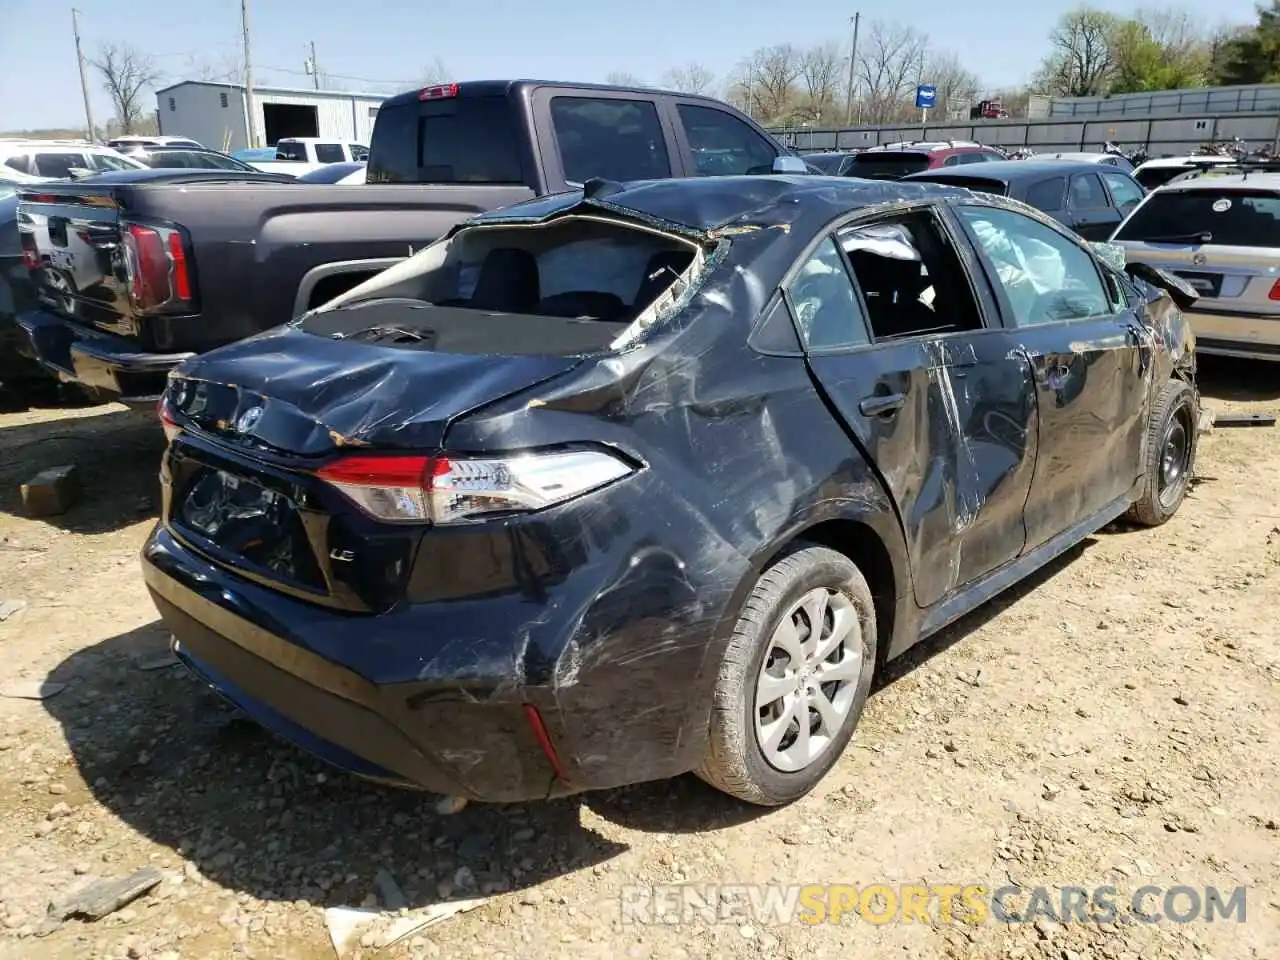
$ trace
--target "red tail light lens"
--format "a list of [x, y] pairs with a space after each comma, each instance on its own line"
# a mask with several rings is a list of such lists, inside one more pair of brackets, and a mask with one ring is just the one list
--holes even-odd
[[1277, 279], [1273, 285], [1269, 293], [1269, 299], [1273, 301], [1280, 301], [1280, 279]]
[[167, 442], [171, 442], [183, 431], [174, 418], [167, 396], [162, 396], [158, 403], [158, 416], [161, 422]]
[[451, 98], [458, 96], [459, 86], [456, 82], [451, 84], [442, 84], [429, 86], [422, 89], [418, 95], [418, 99], [422, 101]]
[[526, 512], [552, 506], [614, 482], [632, 472], [633, 467], [609, 452], [593, 451], [530, 453], [498, 458], [357, 455], [338, 460], [318, 470], [318, 476], [341, 491], [369, 516], [388, 522], [445, 524], [480, 519], [493, 515]]
[[194, 290], [185, 237], [181, 228], [128, 222], [121, 224], [126, 253], [125, 258], [131, 300], [135, 309], [141, 312], [164, 310], [171, 312], [190, 312], [194, 310]]
[[22, 261], [27, 270], [35, 270], [40, 268], [41, 262], [36, 240], [33, 234], [20, 230], [20, 240]]

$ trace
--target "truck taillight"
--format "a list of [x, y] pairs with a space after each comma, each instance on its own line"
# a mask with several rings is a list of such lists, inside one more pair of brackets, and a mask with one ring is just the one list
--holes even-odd
[[42, 266], [36, 240], [33, 234], [25, 231], [20, 231], [20, 240], [22, 261], [27, 270], [35, 270]]
[[387, 522], [444, 524], [481, 519], [491, 516], [532, 511], [550, 507], [609, 484], [633, 472], [632, 467], [611, 453], [597, 450], [557, 452], [533, 452], [498, 458], [356, 455], [339, 459], [319, 469], [318, 476], [339, 490], [370, 516]]
[[185, 235], [180, 228], [130, 222], [121, 224], [126, 254], [125, 259], [129, 285], [130, 298], [135, 309], [141, 312], [164, 310], [168, 312], [191, 312], [194, 308], [194, 288]]

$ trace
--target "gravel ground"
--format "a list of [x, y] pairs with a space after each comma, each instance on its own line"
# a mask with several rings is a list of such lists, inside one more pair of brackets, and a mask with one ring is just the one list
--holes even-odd
[[[0, 697], [0, 957], [332, 958], [324, 907], [386, 905], [397, 893], [373, 882], [380, 869], [392, 876], [409, 907], [489, 894], [488, 902], [385, 949], [361, 947], [364, 957], [741, 957], [1274, 958], [1280, 956], [1280, 625], [1280, 432], [1275, 428], [1217, 429], [1204, 438], [1192, 497], [1172, 523], [1155, 530], [1108, 529], [1033, 579], [913, 652], [881, 679], [850, 749], [814, 795], [784, 810], [742, 809], [689, 777], [553, 803], [438, 811], [433, 797], [361, 785], [243, 721], [165, 659], [165, 634], [143, 589], [136, 556], [155, 516], [159, 429], [118, 407], [0, 414], [0, 599], [26, 602], [0, 623], [0, 694], [46, 680], [66, 686], [45, 700]], [[1141, 885], [1248, 886], [1246, 923], [984, 924], [911, 923], [771, 924], [758, 919], [636, 927], [619, 919], [623, 885], [679, 882], [1117, 886], [1122, 898]], [[73, 920], [40, 937], [49, 901], [95, 879], [123, 877], [146, 865], [160, 869], [164, 880], [149, 893], [99, 921]], [[1203, 384], [1212, 410], [1274, 410], [1280, 406], [1280, 369], [1216, 363]], [[66, 516], [37, 522], [21, 516], [16, 485], [42, 467], [76, 462], [83, 474], [83, 500]]]

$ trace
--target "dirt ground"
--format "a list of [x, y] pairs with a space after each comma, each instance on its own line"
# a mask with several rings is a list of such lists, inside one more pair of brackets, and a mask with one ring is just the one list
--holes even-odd
[[[0, 598], [27, 603], [0, 624], [0, 692], [45, 679], [66, 686], [45, 700], [0, 697], [0, 957], [332, 958], [323, 908], [369, 904], [379, 869], [392, 875], [412, 908], [462, 894], [492, 894], [490, 901], [371, 956], [526, 958], [834, 957], [883, 958], [1280, 958], [1280, 504], [1280, 428], [1218, 428], [1204, 437], [1192, 496], [1172, 523], [1155, 530], [1108, 529], [1021, 587], [921, 647], [881, 679], [850, 749], [813, 796], [771, 813], [739, 807], [689, 777], [558, 802], [437, 812], [434, 798], [360, 784], [242, 721], [164, 657], [166, 637], [142, 585], [136, 555], [155, 518], [161, 435], [155, 423], [112, 406], [0, 415]], [[1142, 884], [1248, 889], [1245, 923], [874, 924], [858, 917], [816, 926], [747, 921], [640, 926], [622, 924], [618, 900], [624, 884], [701, 883], [849, 883], [1118, 887], [1121, 902]], [[164, 871], [161, 886], [112, 915], [36, 936], [50, 901], [78, 884], [125, 875], [148, 864]], [[1280, 368], [1220, 362], [1205, 370], [1207, 405], [1218, 412], [1280, 409]], [[84, 487], [81, 502], [60, 519], [25, 519], [17, 485], [42, 467], [77, 463]]]

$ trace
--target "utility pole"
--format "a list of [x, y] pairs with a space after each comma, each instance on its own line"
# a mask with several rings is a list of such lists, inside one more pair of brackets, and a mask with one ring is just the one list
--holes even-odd
[[854, 105], [855, 75], [860, 17], [860, 12], [856, 12], [851, 19], [852, 25], [852, 37], [848, 79], [847, 100], [846, 125], [852, 124]]
[[241, 0], [241, 6], [243, 37], [243, 65], [244, 105], [247, 141], [250, 148], [257, 147], [256, 122], [256, 113], [253, 94], [251, 61], [249, 0]]
[[95, 142], [95, 129], [92, 114], [86, 72], [85, 61], [83, 56], [78, 25], [79, 11], [73, 7], [72, 12], [73, 32], [80, 77], [89, 141]]
[[310, 71], [313, 77], [314, 88], [320, 90], [320, 82], [314, 41], [310, 41]]

